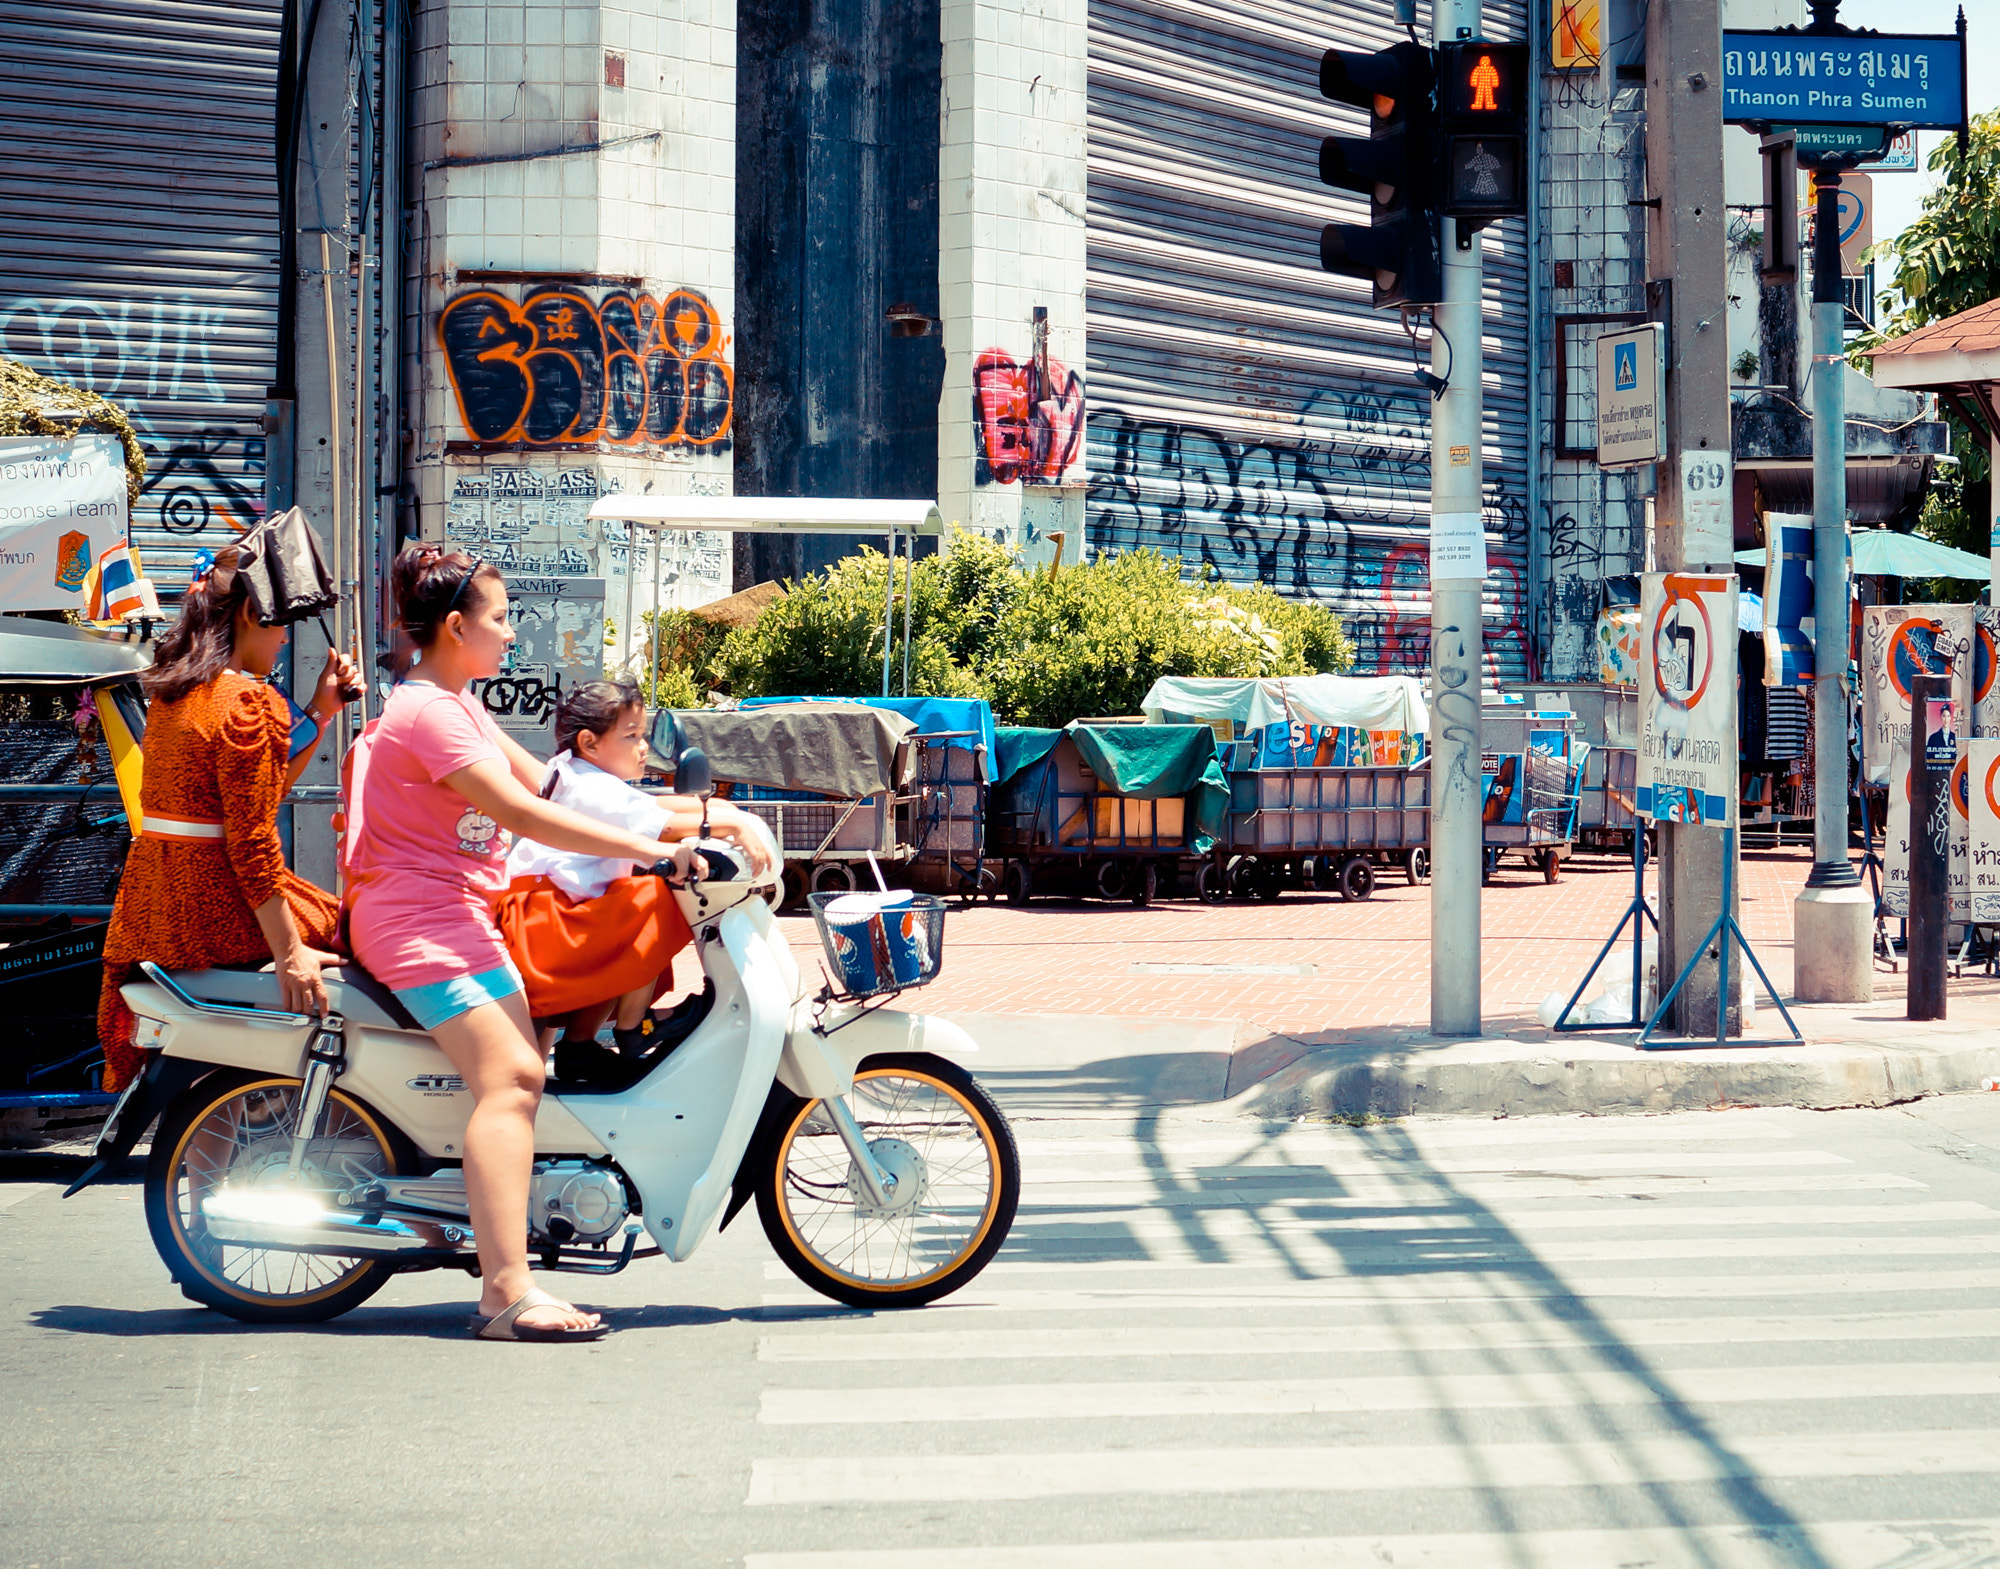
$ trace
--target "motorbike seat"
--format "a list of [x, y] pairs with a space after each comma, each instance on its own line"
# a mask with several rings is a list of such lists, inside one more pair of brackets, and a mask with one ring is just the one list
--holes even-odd
[[[421, 1032], [421, 1026], [387, 987], [352, 960], [322, 971], [330, 1008], [350, 1021], [374, 1028]], [[204, 1001], [235, 1003], [274, 1009], [282, 1008], [282, 995], [276, 975], [271, 970], [217, 969], [175, 973], [175, 980], [192, 995]]]

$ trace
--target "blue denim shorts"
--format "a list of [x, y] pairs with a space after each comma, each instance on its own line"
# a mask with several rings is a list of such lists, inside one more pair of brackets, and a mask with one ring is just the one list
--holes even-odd
[[524, 991], [524, 981], [511, 961], [475, 975], [457, 977], [395, 992], [397, 997], [425, 1030], [430, 1030], [479, 1006]]

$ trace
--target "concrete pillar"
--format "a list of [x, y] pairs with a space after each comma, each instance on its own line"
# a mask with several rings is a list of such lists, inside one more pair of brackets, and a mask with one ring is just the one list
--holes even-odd
[[660, 559], [628, 551], [622, 525], [590, 525], [583, 516], [598, 493], [728, 494], [731, 482], [735, 217], [735, 0], [704, 0], [671, 10], [597, 0], [446, 0], [417, 15], [406, 334], [416, 531], [489, 557], [512, 575], [603, 577], [620, 649], [631, 646], [625, 608], [629, 572], [639, 611], [650, 607], [657, 578], [662, 604], [701, 604], [731, 591], [727, 535], [667, 536]]
[[[1679, 466], [1684, 451], [1731, 454], [1731, 430], [1728, 394], [1727, 279], [1719, 0], [1677, 0], [1650, 8], [1646, 17], [1648, 262], [1650, 278], [1672, 281], [1672, 304], [1665, 406], [1667, 456], [1658, 469], [1655, 548], [1662, 569], [1735, 571], [1731, 552], [1724, 548], [1719, 559], [1691, 559], [1685, 548]], [[1713, 828], [1660, 826], [1661, 984], [1668, 987], [1715, 919], [1721, 900], [1723, 836]], [[1713, 960], [1699, 964], [1677, 1001], [1677, 1024], [1686, 1034], [1714, 1034], [1718, 987]], [[1737, 792], [1731, 790], [1730, 821], [1738, 814]]]
[[1031, 561], [1053, 556], [1050, 532], [1065, 532], [1065, 559], [1076, 559], [1083, 541], [1087, 24], [1085, 0], [943, 0], [943, 104], [940, 146], [940, 298], [946, 359], [939, 428], [939, 501], [945, 519], [1021, 547]]

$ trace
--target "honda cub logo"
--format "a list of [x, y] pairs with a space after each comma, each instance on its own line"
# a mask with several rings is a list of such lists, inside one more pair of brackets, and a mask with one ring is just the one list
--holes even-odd
[[434, 1074], [416, 1077], [407, 1081], [408, 1087], [428, 1096], [449, 1095], [464, 1091], [466, 1087], [462, 1078], [455, 1075]]

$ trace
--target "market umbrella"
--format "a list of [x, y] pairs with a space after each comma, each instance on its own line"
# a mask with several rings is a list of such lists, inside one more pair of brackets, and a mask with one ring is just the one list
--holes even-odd
[[[1922, 538], [1885, 529], [1856, 530], [1850, 537], [1854, 575], [1911, 578], [1945, 577], [1983, 581], [1992, 575], [1988, 559]], [[1735, 559], [1739, 564], [1764, 567], [1766, 552], [1761, 548], [1736, 552]]]

